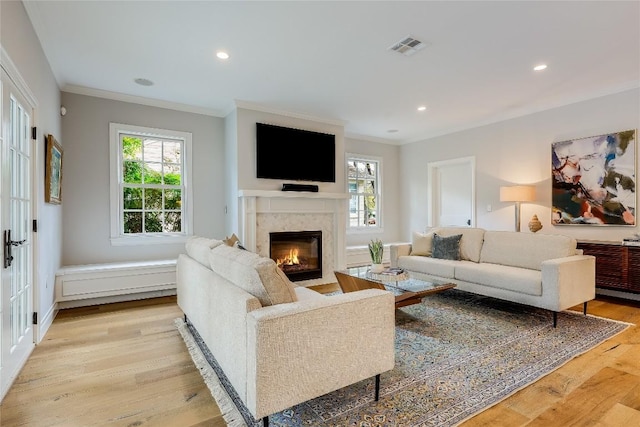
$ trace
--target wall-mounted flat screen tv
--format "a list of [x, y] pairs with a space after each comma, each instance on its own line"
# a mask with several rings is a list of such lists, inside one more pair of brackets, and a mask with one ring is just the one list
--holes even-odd
[[291, 128], [261, 123], [256, 123], [256, 156], [257, 178], [277, 179], [303, 181], [335, 182], [335, 135]]

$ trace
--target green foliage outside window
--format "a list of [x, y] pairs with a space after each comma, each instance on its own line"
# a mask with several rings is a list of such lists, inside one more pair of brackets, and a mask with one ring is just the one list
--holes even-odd
[[123, 188], [122, 188], [124, 234], [143, 233], [181, 232], [182, 207], [181, 144], [176, 141], [169, 141], [156, 138], [143, 138], [131, 136], [123, 136], [121, 140], [123, 164], [122, 175]]

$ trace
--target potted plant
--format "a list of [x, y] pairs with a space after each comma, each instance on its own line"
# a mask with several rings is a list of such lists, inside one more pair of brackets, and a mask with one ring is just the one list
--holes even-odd
[[372, 266], [371, 271], [375, 273], [383, 271], [384, 267], [382, 263], [384, 248], [382, 241], [378, 239], [372, 239], [368, 246], [372, 262]]

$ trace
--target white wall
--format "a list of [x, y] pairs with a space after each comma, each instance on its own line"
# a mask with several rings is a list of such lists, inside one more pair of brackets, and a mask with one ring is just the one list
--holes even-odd
[[[525, 231], [532, 214], [536, 214], [544, 226], [540, 233], [563, 234], [584, 240], [618, 241], [640, 231], [640, 227], [618, 226], [551, 226], [551, 143], [559, 141], [597, 135], [605, 133], [640, 128], [640, 89], [634, 89], [533, 114], [485, 126], [438, 137], [402, 146], [400, 150], [402, 206], [402, 236], [409, 238], [413, 230], [423, 230], [427, 224], [427, 194], [428, 182], [426, 166], [429, 162], [472, 156], [476, 158], [476, 192], [477, 227], [496, 230], [514, 230], [514, 204], [499, 201], [499, 187], [504, 185], [525, 184], [536, 184], [537, 200], [533, 203], [523, 203], [522, 208], [522, 224]], [[487, 212], [487, 205], [492, 205], [492, 212]], [[636, 157], [639, 151], [636, 138]]]
[[225, 195], [226, 199], [225, 210], [226, 217], [225, 226], [225, 237], [238, 232], [239, 228], [238, 207], [238, 176], [237, 172], [238, 158], [237, 140], [238, 128], [237, 111], [233, 110], [230, 114], [225, 117], [225, 179]]
[[62, 120], [64, 149], [63, 230], [63, 265], [72, 265], [124, 261], [167, 259], [174, 258], [184, 251], [184, 243], [174, 244], [130, 246], [112, 246], [110, 242], [109, 155], [109, 123], [114, 122], [149, 127], [192, 132], [193, 165], [194, 235], [222, 238], [224, 233], [224, 197], [225, 191], [224, 124], [221, 118], [63, 92], [62, 101], [68, 112]]
[[[39, 225], [37, 236], [38, 241], [37, 246], [38, 257], [36, 261], [37, 275], [34, 279], [38, 300], [33, 307], [40, 313], [40, 319], [52, 318], [54, 303], [54, 287], [55, 273], [61, 265], [62, 231], [62, 206], [44, 204], [44, 173], [45, 135], [52, 134], [60, 141], [64, 149], [66, 148], [61, 130], [59, 110], [60, 104], [60, 93], [54, 76], [22, 3], [18, 1], [0, 1], [0, 42], [38, 102], [34, 124], [38, 128], [37, 137], [37, 217]], [[45, 329], [49, 325], [40, 325]]]

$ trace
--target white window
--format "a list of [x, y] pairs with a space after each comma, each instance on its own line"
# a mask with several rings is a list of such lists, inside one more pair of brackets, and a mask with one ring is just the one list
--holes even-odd
[[191, 233], [192, 227], [191, 160], [191, 133], [111, 123], [110, 128], [111, 184], [111, 242], [115, 245], [158, 243], [173, 243], [184, 240]]
[[350, 195], [349, 208], [349, 228], [352, 230], [368, 230], [381, 227], [380, 202], [381, 179], [380, 174], [381, 160], [363, 156], [347, 154], [347, 173], [348, 191]]

